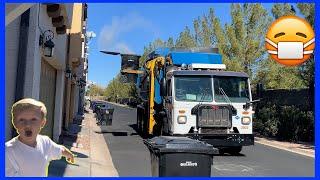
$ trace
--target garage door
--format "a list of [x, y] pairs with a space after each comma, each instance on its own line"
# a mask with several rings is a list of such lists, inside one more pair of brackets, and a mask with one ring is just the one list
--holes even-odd
[[41, 134], [47, 135], [52, 139], [54, 120], [55, 100], [56, 80], [56, 74], [57, 72], [55, 68], [53, 67], [43, 59], [41, 61], [41, 67], [40, 88], [40, 100], [46, 105], [47, 109], [47, 121], [46, 126], [42, 129]]

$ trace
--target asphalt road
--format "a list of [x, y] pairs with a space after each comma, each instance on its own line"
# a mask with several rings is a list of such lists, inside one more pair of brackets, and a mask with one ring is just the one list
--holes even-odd
[[[314, 176], [314, 159], [309, 157], [274, 148], [256, 143], [254, 146], [244, 147], [239, 156], [222, 155], [214, 156], [211, 171], [211, 176], [269, 176]], [[120, 177], [147, 176], [151, 176], [150, 157], [149, 151], [143, 143], [143, 139], [139, 136], [135, 130], [136, 117], [135, 113], [136, 109], [117, 106], [114, 106], [115, 108], [112, 127], [102, 127], [102, 131], [109, 148], [115, 167], [118, 172]]]

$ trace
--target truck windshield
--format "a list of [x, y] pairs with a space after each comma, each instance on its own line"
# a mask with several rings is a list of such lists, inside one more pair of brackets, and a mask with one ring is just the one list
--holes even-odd
[[227, 102], [226, 98], [223, 95], [222, 91], [218, 89], [222, 89], [228, 97], [229, 98], [231, 102], [246, 102], [250, 100], [249, 95], [248, 83], [248, 79], [247, 78], [239, 77], [214, 77], [214, 93], [215, 101], [218, 102]]
[[175, 79], [175, 97], [177, 101], [185, 101], [212, 102], [213, 100], [212, 85], [212, 81], [210, 76], [200, 76], [202, 77], [196, 76], [198, 77], [192, 76], [176, 76]]

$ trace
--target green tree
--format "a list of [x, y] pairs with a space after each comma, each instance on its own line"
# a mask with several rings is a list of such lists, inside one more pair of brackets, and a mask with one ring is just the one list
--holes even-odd
[[87, 95], [90, 96], [103, 96], [104, 92], [104, 88], [98, 85], [92, 84], [94, 85], [91, 85], [87, 92]]
[[294, 9], [293, 5], [291, 5], [288, 3], [284, 3], [280, 4], [281, 3], [273, 5], [272, 10], [272, 15], [273, 15], [275, 19], [277, 19], [282, 16], [290, 15], [294, 15], [296, 14], [296, 10]]
[[[314, 65], [311, 60], [299, 69], [288, 67], [284, 68], [280, 65], [269, 59], [264, 46], [265, 42], [264, 37], [269, 26], [271, 24], [272, 18], [267, 11], [261, 4], [231, 4], [231, 18], [232, 20], [230, 24], [226, 24], [222, 27], [219, 19], [214, 14], [214, 9], [210, 8], [209, 13], [197, 18], [193, 20], [194, 34], [187, 25], [173, 44], [173, 38], [169, 38], [167, 42], [158, 39], [146, 46], [140, 62], [141, 66], [146, 59], [146, 56], [156, 48], [161, 47], [177, 47], [184, 48], [210, 46], [218, 47], [219, 52], [222, 56], [223, 62], [227, 65], [227, 69], [233, 71], [244, 71], [251, 77], [253, 84], [260, 82], [264, 82], [266, 88], [297, 88], [304, 87], [300, 75], [307, 85], [312, 82], [314, 69]], [[272, 15], [276, 18], [286, 15], [295, 14], [296, 11], [292, 5], [284, 3], [282, 4], [275, 4], [272, 9]], [[313, 18], [314, 14], [314, 4], [298, 4], [298, 7], [310, 22], [314, 22]]]
[[165, 42], [159, 38], [155, 40], [152, 44], [152, 49], [154, 49], [158, 47], [165, 47], [166, 46], [166, 42]]
[[198, 17], [197, 19], [193, 20], [193, 26], [195, 33], [195, 35], [194, 36], [196, 45], [199, 46], [200, 43], [201, 45], [201, 31], [199, 23], [200, 25], [200, 18]]
[[186, 26], [184, 30], [184, 31], [181, 32], [177, 40], [176, 41], [176, 47], [181, 48], [191, 48], [196, 47], [196, 43], [195, 39], [190, 30], [188, 26]]
[[174, 45], [174, 41], [172, 37], [170, 37], [166, 43], [166, 45], [168, 48], [172, 48], [176, 45]]
[[203, 16], [201, 22], [201, 30], [202, 28], [201, 37], [202, 37], [201, 40], [202, 40], [200, 46], [207, 47], [211, 47], [211, 42], [212, 44], [211, 37], [212, 35], [211, 30], [210, 30], [207, 16]]
[[135, 98], [137, 97], [135, 85], [131, 83], [125, 83], [121, 82], [121, 78], [122, 78], [120, 74], [119, 74], [112, 80], [111, 80], [107, 86], [107, 87], [104, 92], [104, 96], [105, 96], [112, 101], [116, 101], [117, 98]]
[[214, 35], [211, 23], [213, 22], [209, 20], [214, 16], [214, 12], [213, 8], [210, 8], [209, 13], [209, 15], [204, 15], [200, 18], [199, 16], [197, 19], [193, 20], [194, 35], [194, 39], [197, 47], [212, 47], [214, 43]]
[[[277, 89], [281, 88], [285, 89], [300, 88], [306, 87], [305, 86], [300, 76], [299, 67], [285, 67], [282, 65], [276, 62], [270, 58], [267, 59], [259, 63], [259, 68], [257, 72], [257, 75], [253, 82], [256, 83], [260, 82], [264, 83], [264, 84], [266, 88]], [[272, 8], [272, 14], [275, 19], [276, 19], [282, 16], [289, 15], [295, 15], [296, 11], [293, 6], [287, 3], [283, 3], [279, 4], [274, 4]]]
[[271, 18], [268, 14], [267, 10], [263, 8], [262, 4], [249, 4], [231, 4], [231, 17], [232, 21], [231, 24], [225, 24], [224, 29], [221, 27], [219, 19], [217, 18], [211, 12], [210, 18], [211, 24], [213, 31], [215, 44], [218, 48], [223, 57], [223, 61], [227, 66], [228, 70], [241, 71], [245, 71], [252, 79], [256, 73], [258, 66], [259, 62], [266, 59], [265, 53], [266, 53], [264, 46], [264, 37], [268, 27], [271, 21]]
[[298, 3], [297, 6], [301, 13], [304, 15], [305, 19], [309, 22], [312, 27], [314, 27], [314, 23], [315, 11], [315, 4], [313, 3]]
[[[301, 77], [305, 85], [308, 86], [309, 90], [309, 94], [310, 100], [309, 102], [311, 107], [314, 109], [314, 98], [315, 83], [314, 79], [315, 69], [315, 63], [314, 56], [311, 56], [310, 60], [306, 61], [299, 69], [300, 73], [300, 77]], [[301, 13], [314, 29], [315, 6], [315, 4], [313, 3], [298, 3], [297, 6]]]
[[158, 38], [159, 39], [157, 39], [151, 43], [149, 43], [149, 45], [144, 47], [144, 51], [139, 61], [140, 67], [143, 67], [144, 62], [148, 59], [147, 58], [148, 54], [152, 52], [153, 51], [158, 48], [162, 48], [166, 47], [171, 48], [175, 47], [175, 45], [174, 41], [172, 37], [169, 37], [167, 41], [164, 41]]
[[260, 68], [254, 80], [253, 84], [262, 83], [263, 83], [266, 88], [271, 89], [292, 89], [305, 87], [303, 83], [299, 77], [299, 72], [296, 67], [289, 67], [281, 65], [275, 61], [269, 58], [269, 59], [264, 61], [260, 63]]

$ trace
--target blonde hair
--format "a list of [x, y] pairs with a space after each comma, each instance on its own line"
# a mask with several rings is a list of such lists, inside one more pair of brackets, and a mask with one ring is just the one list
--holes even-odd
[[35, 110], [40, 109], [41, 111], [41, 113], [42, 119], [46, 119], [47, 114], [47, 110], [44, 103], [41, 102], [31, 98], [24, 98], [26, 99], [22, 99], [13, 104], [11, 111], [12, 118], [12, 122], [14, 122], [15, 118], [16, 115], [21, 112], [28, 110]]

